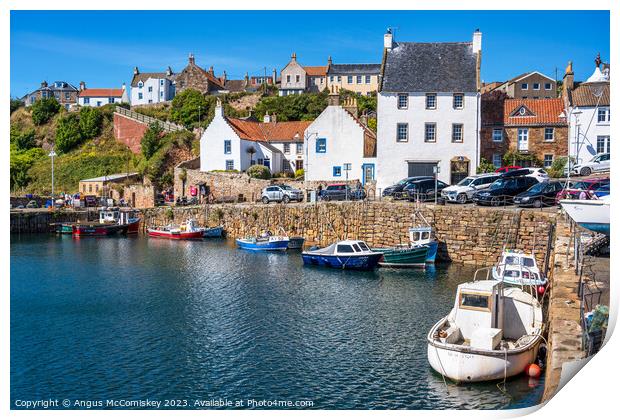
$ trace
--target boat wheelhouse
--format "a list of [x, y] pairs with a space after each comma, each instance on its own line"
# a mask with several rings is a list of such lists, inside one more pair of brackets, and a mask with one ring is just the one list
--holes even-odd
[[493, 279], [499, 281], [510, 284], [520, 286], [541, 286], [546, 287], [547, 280], [538, 268], [534, 255], [515, 250], [504, 250], [501, 256], [498, 264], [493, 267], [492, 272]]
[[429, 264], [433, 264], [435, 263], [438, 247], [438, 242], [435, 237], [433, 228], [430, 226], [417, 226], [409, 229], [410, 247], [427, 247], [427, 251], [425, 263]]
[[303, 261], [305, 265], [312, 265], [343, 269], [348, 269], [371, 270], [377, 267], [378, 263], [383, 257], [383, 253], [371, 250], [364, 241], [354, 240], [344, 240], [332, 244], [324, 248], [311, 248], [310, 250], [302, 252]]

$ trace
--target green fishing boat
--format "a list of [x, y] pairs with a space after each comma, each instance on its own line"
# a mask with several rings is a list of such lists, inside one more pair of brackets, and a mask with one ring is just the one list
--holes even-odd
[[411, 246], [405, 245], [403, 246], [398, 246], [390, 248], [374, 249], [372, 250], [380, 252], [384, 253], [383, 260], [378, 263], [382, 267], [404, 268], [419, 267], [424, 267], [426, 262], [427, 254], [429, 248], [426, 246]]
[[55, 227], [54, 231], [59, 234], [72, 234], [73, 232], [73, 223], [58, 223], [53, 227]]

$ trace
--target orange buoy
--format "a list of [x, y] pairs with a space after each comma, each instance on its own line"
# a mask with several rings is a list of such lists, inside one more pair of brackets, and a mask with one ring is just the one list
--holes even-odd
[[528, 377], [536, 378], [540, 377], [541, 373], [541, 369], [537, 364], [533, 363], [527, 366], [525, 370], [526, 375], [530, 376]]
[[541, 286], [543, 285], [539, 286], [538, 285], [538, 290], [537, 290], [540, 295], [544, 294], [545, 290], [545, 286]]

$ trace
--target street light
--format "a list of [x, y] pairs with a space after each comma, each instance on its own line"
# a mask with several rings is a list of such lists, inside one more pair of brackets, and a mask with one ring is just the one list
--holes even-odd
[[343, 166], [343, 168], [346, 174], [345, 177], [346, 182], [345, 193], [345, 200], [348, 201], [348, 189], [349, 191], [348, 184], [348, 173], [351, 169], [351, 163], [344, 163]]
[[[308, 168], [309, 164], [308, 159], [309, 141], [312, 136], [318, 136], [318, 132], [312, 132], [310, 133], [305, 133], [304, 136], [305, 157], [304, 164], [304, 187], [307, 194], [307, 186]], [[299, 140], [301, 137], [298, 132], [297, 132], [294, 137], [295, 140]]]
[[53, 200], [54, 194], [54, 157], [57, 156], [57, 155], [52, 147], [52, 149], [51, 151], [48, 155], [51, 159], [51, 194]]

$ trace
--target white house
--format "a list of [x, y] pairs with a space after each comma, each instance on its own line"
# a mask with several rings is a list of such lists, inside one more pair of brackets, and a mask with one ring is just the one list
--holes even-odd
[[86, 88], [85, 83], [81, 81], [80, 86], [80, 91], [78, 95], [78, 105], [83, 106], [99, 107], [105, 105], [115, 103], [129, 103], [128, 95], [124, 83], [121, 89], [107, 88]]
[[305, 170], [306, 181], [331, 181], [358, 180], [364, 184], [375, 179], [376, 153], [376, 135], [364, 124], [357, 117], [357, 104], [355, 99], [351, 99], [342, 107], [339, 102], [339, 97], [338, 93], [331, 93], [329, 97], [328, 105], [318, 117], [307, 128], [305, 134], [307, 153], [307, 162]]
[[164, 102], [172, 100], [175, 95], [174, 73], [169, 66], [165, 72], [145, 73], [141, 73], [137, 67], [135, 67], [131, 85], [131, 106]]
[[242, 119], [226, 117], [219, 99], [215, 111], [215, 116], [202, 135], [200, 142], [200, 170], [205, 172], [216, 170], [231, 170], [244, 171], [254, 164], [260, 164], [268, 167], [273, 174], [285, 171], [290, 172], [303, 165], [303, 161], [298, 161], [302, 150], [304, 132], [311, 121], [276, 122], [273, 117], [267, 116], [263, 123], [251, 118]]
[[439, 167], [438, 179], [448, 183], [455, 183], [475, 172], [479, 162], [480, 94], [481, 32], [475, 31], [472, 42], [442, 43], [421, 43], [395, 42], [389, 30], [384, 37], [384, 52], [382, 78], [379, 89], [377, 109], [378, 126], [377, 131], [377, 187], [382, 189], [408, 176], [433, 175], [435, 166]]
[[610, 82], [609, 65], [601, 62], [600, 57], [596, 57], [594, 73], [584, 82], [575, 84], [571, 61], [568, 63], [563, 82], [563, 95], [566, 107], [567, 118], [569, 125], [569, 155], [576, 159], [576, 163], [580, 164], [591, 160], [593, 156], [599, 153], [610, 153]]

